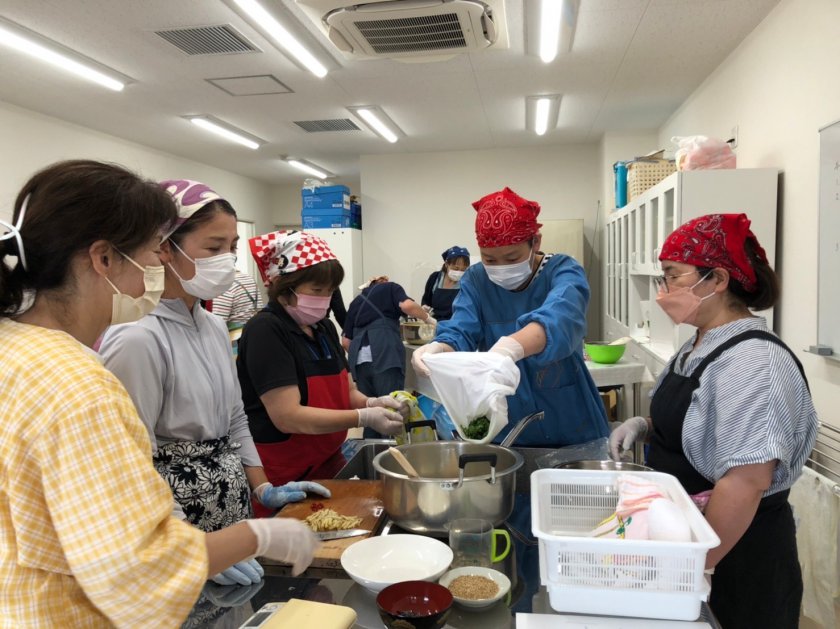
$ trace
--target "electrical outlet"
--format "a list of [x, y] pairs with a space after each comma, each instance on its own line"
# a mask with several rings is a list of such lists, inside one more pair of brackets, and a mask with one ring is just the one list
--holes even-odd
[[739, 141], [739, 128], [737, 124], [736, 126], [732, 127], [729, 138], [727, 140], [731, 148], [734, 149], [738, 147]]

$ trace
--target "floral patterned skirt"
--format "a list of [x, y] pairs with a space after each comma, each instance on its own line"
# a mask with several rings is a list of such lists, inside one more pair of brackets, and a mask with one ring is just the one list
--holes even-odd
[[236, 450], [240, 447], [240, 443], [232, 442], [226, 437], [203, 441], [179, 441], [160, 445], [153, 458], [154, 467], [170, 485], [175, 500], [182, 508], [189, 522], [205, 532], [215, 531], [245, 519], [252, 517], [250, 489], [240, 457]]

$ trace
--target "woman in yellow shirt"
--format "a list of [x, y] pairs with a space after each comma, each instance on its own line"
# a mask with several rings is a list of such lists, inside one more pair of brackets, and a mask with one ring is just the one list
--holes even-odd
[[49, 627], [176, 627], [184, 620], [208, 577], [257, 554], [293, 564], [297, 574], [310, 563], [317, 541], [303, 524], [289, 519], [247, 520], [208, 535], [173, 516], [173, 498], [168, 486], [152, 467], [149, 436], [124, 388], [90, 348], [108, 325], [138, 320], [156, 306], [163, 288], [163, 270], [158, 257], [160, 233], [177, 215], [171, 198], [163, 189], [116, 165], [79, 160], [53, 164], [33, 176], [17, 195], [12, 222], [0, 221], [7, 233], [0, 235], [0, 428], [0, 579], [0, 627], [40, 626]]

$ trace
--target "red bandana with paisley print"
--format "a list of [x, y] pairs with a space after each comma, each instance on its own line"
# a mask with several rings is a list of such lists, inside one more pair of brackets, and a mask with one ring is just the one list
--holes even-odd
[[723, 268], [749, 292], [755, 291], [757, 287], [755, 271], [746, 254], [745, 244], [748, 240], [752, 241], [756, 254], [761, 261], [767, 263], [766, 253], [750, 229], [751, 222], [745, 214], [711, 214], [694, 219], [682, 225], [669, 235], [663, 245], [659, 258], [706, 268]]
[[541, 208], [538, 203], [524, 199], [507, 187], [502, 190], [488, 195], [473, 203], [476, 212], [475, 231], [479, 248], [489, 248], [513, 245], [527, 240], [537, 234], [541, 224], [536, 220]]

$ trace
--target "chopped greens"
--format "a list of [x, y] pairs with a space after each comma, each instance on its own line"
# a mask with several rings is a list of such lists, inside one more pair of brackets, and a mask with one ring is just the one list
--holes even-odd
[[489, 419], [485, 416], [474, 418], [464, 429], [464, 435], [470, 439], [482, 439], [487, 436], [490, 425]]

